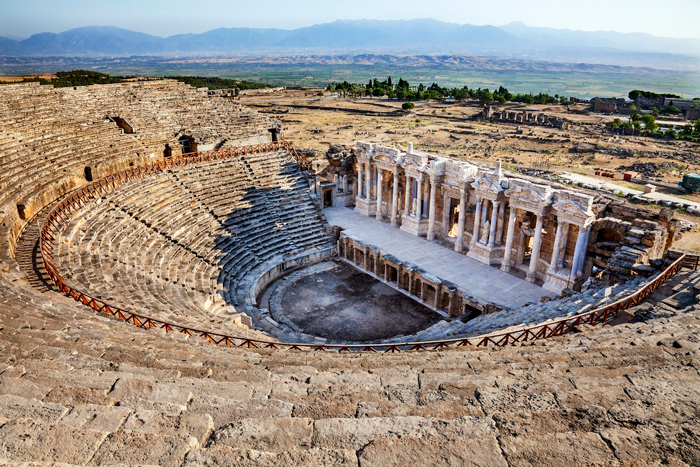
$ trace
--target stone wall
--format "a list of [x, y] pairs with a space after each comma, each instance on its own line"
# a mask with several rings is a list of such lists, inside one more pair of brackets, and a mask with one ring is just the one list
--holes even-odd
[[510, 110], [495, 110], [488, 104], [481, 113], [477, 114], [477, 118], [484, 120], [511, 123], [534, 125], [566, 129], [571, 122], [561, 117], [554, 116], [539, 112], [529, 112], [525, 110], [520, 111]]

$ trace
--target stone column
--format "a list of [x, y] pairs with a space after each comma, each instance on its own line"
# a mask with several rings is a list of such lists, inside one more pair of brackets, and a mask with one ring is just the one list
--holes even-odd
[[363, 195], [363, 178], [362, 174], [363, 170], [362, 163], [358, 162], [358, 167], [357, 180], [358, 186], [357, 197], [362, 199]]
[[463, 252], [463, 240], [465, 223], [466, 211], [466, 190], [463, 186], [460, 190], [460, 199], [458, 219], [458, 225], [457, 236], [455, 246], [455, 252]]
[[501, 201], [492, 201], [492, 212], [490, 228], [488, 243], [488, 246], [493, 247], [495, 243], [496, 233], [496, 225], [498, 221], [498, 209]]
[[378, 168], [377, 169], [376, 185], [377, 205], [375, 218], [378, 220], [382, 220], [383, 217], [382, 212], [382, 186], [383, 180], [382, 169]]
[[569, 222], [565, 223], [564, 224], [562, 232], [562, 243], [560, 249], [559, 259], [563, 262], [565, 257], [566, 251], [567, 246], [568, 248], [568, 237], [570, 226]]
[[502, 244], [503, 240], [503, 231], [505, 220], [505, 200], [500, 205], [499, 209], [497, 225], [496, 236], [495, 242], [498, 244]]
[[435, 236], [434, 228], [435, 226], [436, 197], [437, 185], [437, 179], [434, 177], [430, 177], [430, 187], [429, 216], [429, 220], [427, 236], [427, 240], [434, 240]]
[[543, 221], [544, 217], [543, 214], [538, 214], [535, 229], [534, 241], [533, 246], [529, 268], [526, 278], [528, 282], [534, 283], [536, 279], [536, 271], [541, 245], [541, 233], [543, 225]]
[[504, 259], [501, 266], [501, 270], [505, 272], [509, 272], [512, 266], [511, 256], [514, 236], [514, 232], [516, 216], [516, 208], [511, 205], [507, 229], [506, 240], [504, 255]]
[[475, 211], [474, 227], [473, 232], [472, 242], [475, 243], [479, 240], [479, 235], [481, 223], [482, 200], [478, 197], [477, 200]]
[[550, 271], [555, 272], [557, 268], [557, 264], [559, 256], [561, 245], [563, 230], [564, 221], [558, 221], [557, 226], [554, 243], [552, 255], [550, 263]]
[[371, 164], [369, 160], [368, 161], [366, 165], [366, 178], [365, 182], [366, 186], [366, 199], [369, 201], [371, 198]]
[[443, 192], [443, 200], [442, 207], [443, 205], [442, 214], [442, 236], [447, 238], [451, 224], [450, 219], [451, 211], [451, 197], [447, 194]]
[[588, 236], [590, 232], [590, 227], [584, 227], [580, 226], [575, 249], [573, 263], [572, 265], [573, 275], [575, 277], [579, 276], [582, 272], [583, 267], [585, 262], [586, 251], [587, 247]]
[[420, 219], [422, 216], [422, 192], [423, 176], [422, 174], [418, 177], [417, 182], [417, 194], [416, 209], [415, 216]]
[[392, 200], [391, 223], [392, 226], [397, 226], [398, 198], [399, 183], [398, 168], [396, 168], [393, 177], [393, 187]]
[[405, 199], [404, 206], [404, 210], [402, 216], [402, 221], [411, 214], [412, 202], [411, 196], [412, 186], [412, 180], [410, 176], [406, 173]]

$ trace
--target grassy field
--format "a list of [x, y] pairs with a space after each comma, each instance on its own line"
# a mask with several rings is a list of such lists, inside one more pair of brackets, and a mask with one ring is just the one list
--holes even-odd
[[237, 63], [224, 60], [205, 59], [199, 60], [166, 60], [147, 57], [133, 57], [126, 59], [101, 59], [81, 61], [62, 59], [10, 64], [0, 61], [0, 75], [12, 76], [22, 74], [52, 72], [79, 68], [103, 72], [111, 75], [164, 76], [214, 76], [262, 82], [278, 86], [325, 87], [328, 83], [345, 81], [363, 83], [372, 78], [384, 79], [389, 76], [396, 80], [400, 77], [414, 84], [422, 83], [428, 85], [434, 82], [447, 87], [496, 88], [502, 84], [514, 93], [544, 93], [587, 98], [598, 96], [623, 97], [632, 89], [642, 89], [662, 93], [673, 93], [690, 98], [700, 96], [700, 76], [696, 73], [653, 70], [645, 68], [628, 68], [600, 67], [606, 71], [592, 70], [587, 66], [569, 65], [570, 71], [520, 71], [496, 69], [458, 69], [446, 67], [433, 68], [363, 65], [323, 65], [256, 63]]
[[264, 82], [281, 86], [324, 86], [331, 82], [345, 81], [363, 83], [372, 78], [384, 78], [391, 75], [396, 81], [400, 77], [412, 83], [430, 85], [433, 81], [443, 86], [495, 89], [502, 84], [512, 92], [556, 94], [584, 98], [599, 96], [626, 97], [630, 90], [639, 88], [661, 93], [668, 92], [691, 98], [700, 96], [700, 77], [694, 74], [677, 72], [643, 71], [636, 73], [603, 73], [492, 71], [442, 70], [416, 68], [368, 67], [305, 67], [293, 66], [225, 67], [208, 66], [191, 69], [179, 68], [175, 70], [160, 69], [151, 71], [152, 76], [173, 74], [194, 75], [201, 74]]

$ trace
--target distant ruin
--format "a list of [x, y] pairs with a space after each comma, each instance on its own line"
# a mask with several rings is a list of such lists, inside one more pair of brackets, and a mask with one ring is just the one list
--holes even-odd
[[520, 111], [503, 109], [501, 110], [496, 110], [488, 103], [476, 117], [478, 119], [495, 122], [524, 124], [542, 126], [563, 129], [567, 129], [571, 123], [564, 118], [543, 113], [544, 112], [533, 112], [525, 110]]

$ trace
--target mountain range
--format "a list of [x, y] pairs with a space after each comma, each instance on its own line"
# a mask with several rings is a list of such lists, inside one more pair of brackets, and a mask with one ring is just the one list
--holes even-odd
[[222, 28], [198, 34], [177, 34], [165, 38], [115, 27], [103, 26], [82, 27], [59, 33], [40, 33], [23, 40], [0, 38], [0, 56], [105, 56], [263, 53], [393, 53], [452, 54], [463, 53], [533, 59], [541, 59], [548, 56], [569, 57], [565, 61], [591, 61], [601, 57], [610, 62], [618, 63], [619, 57], [625, 54], [687, 55], [682, 61], [696, 64], [700, 64], [700, 39], [672, 39], [637, 33], [622, 33], [610, 31], [591, 32], [549, 28], [529, 27], [522, 23], [512, 23], [501, 27], [462, 25], [429, 19], [400, 21], [366, 20], [343, 20], [291, 30], [276, 29]]

